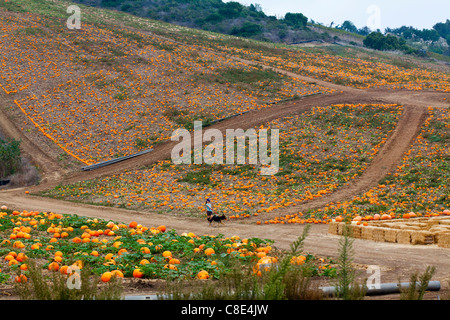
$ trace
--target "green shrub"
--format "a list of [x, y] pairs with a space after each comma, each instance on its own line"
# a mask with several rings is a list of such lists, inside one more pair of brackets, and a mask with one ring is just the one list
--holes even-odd
[[309, 231], [310, 226], [306, 226], [302, 234], [291, 246], [291, 250], [284, 255], [279, 263], [271, 267], [269, 271], [264, 271], [261, 277], [256, 276], [251, 266], [244, 266], [238, 258], [230, 261], [230, 267], [219, 276], [219, 280], [204, 282], [192, 280], [188, 281], [184, 280], [179, 280], [167, 282], [159, 295], [159, 299], [182, 300], [317, 300], [324, 299], [323, 293], [319, 288], [312, 285], [313, 276], [309, 262], [302, 265], [293, 265], [290, 263], [293, 256], [297, 256], [302, 253], [303, 243]]
[[360, 300], [364, 298], [367, 288], [365, 285], [359, 285], [356, 280], [356, 271], [353, 265], [353, 239], [351, 239], [351, 232], [347, 224], [343, 233], [343, 237], [340, 239], [339, 246], [339, 255], [337, 271], [337, 279], [336, 292], [335, 294], [338, 299], [347, 300]]
[[79, 288], [75, 287], [71, 288], [68, 284], [69, 279], [67, 275], [63, 275], [59, 272], [53, 272], [49, 275], [43, 273], [43, 269], [32, 260], [27, 261], [28, 266], [27, 277], [27, 282], [15, 283], [15, 290], [19, 297], [24, 300], [117, 300], [122, 298], [122, 294], [123, 288], [119, 278], [113, 278], [105, 285], [99, 286], [100, 281], [99, 277], [94, 275], [88, 267], [82, 268], [79, 274]]
[[21, 155], [20, 148], [20, 141], [14, 140], [4, 140], [0, 138], [0, 179], [5, 178], [15, 173], [19, 169], [21, 160], [20, 153]]
[[399, 298], [402, 300], [422, 300], [427, 288], [430, 281], [435, 272], [435, 267], [428, 266], [423, 274], [420, 275], [416, 273], [412, 274], [410, 278], [410, 284], [406, 289], [399, 284], [401, 293]]

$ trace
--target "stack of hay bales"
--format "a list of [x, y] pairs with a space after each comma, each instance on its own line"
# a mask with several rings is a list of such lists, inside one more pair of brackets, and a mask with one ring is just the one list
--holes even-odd
[[429, 230], [433, 235], [439, 247], [450, 248], [450, 219], [437, 219], [440, 217], [436, 217], [432, 219], [431, 218], [430, 226], [431, 226]]
[[443, 233], [438, 235], [437, 238], [437, 243], [439, 247], [448, 248], [450, 248], [450, 232], [446, 233]]
[[[403, 244], [424, 245], [436, 244], [441, 247], [450, 248], [450, 218], [440, 216], [431, 218], [421, 217], [423, 218], [402, 219], [379, 221], [369, 221], [366, 226], [353, 222], [347, 225], [350, 231], [350, 235], [355, 238], [380, 242], [386, 242]], [[336, 222], [334, 221], [329, 224], [329, 228], [328, 233], [336, 235], [342, 235], [345, 224], [345, 222]]]

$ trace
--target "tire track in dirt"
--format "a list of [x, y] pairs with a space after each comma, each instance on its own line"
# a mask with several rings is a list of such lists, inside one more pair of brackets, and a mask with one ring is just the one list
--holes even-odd
[[[348, 103], [357, 99], [354, 95], [346, 93], [334, 93], [330, 94], [313, 96], [284, 103], [270, 105], [265, 108], [254, 110], [242, 115], [222, 121], [208, 127], [208, 129], [219, 129], [224, 135], [227, 129], [241, 129], [246, 130], [280, 118], [297, 114], [310, 110], [316, 106], [325, 106], [336, 103]], [[179, 142], [167, 140], [167, 142], [154, 147], [153, 151], [147, 154], [91, 171], [79, 171], [65, 176], [64, 179], [50, 181], [35, 187], [33, 190], [37, 191], [42, 190], [56, 186], [61, 182], [65, 184], [70, 184], [90, 179], [108, 176], [123, 172], [127, 170], [149, 166], [160, 161], [170, 159], [173, 147]]]

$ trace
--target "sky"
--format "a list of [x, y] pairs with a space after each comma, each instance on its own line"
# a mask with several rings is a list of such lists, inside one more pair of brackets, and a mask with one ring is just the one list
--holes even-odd
[[289, 12], [296, 13], [302, 13], [310, 19], [328, 26], [334, 21], [334, 25], [341, 24], [346, 20], [350, 20], [359, 28], [367, 26], [373, 30], [379, 29], [383, 31], [386, 27], [395, 28], [403, 26], [412, 26], [418, 29], [431, 29], [437, 22], [444, 22], [450, 18], [450, 0], [336, 0], [233, 0], [245, 5], [256, 4], [260, 4], [264, 12], [268, 15], [274, 15], [278, 17], [284, 17], [285, 13]]

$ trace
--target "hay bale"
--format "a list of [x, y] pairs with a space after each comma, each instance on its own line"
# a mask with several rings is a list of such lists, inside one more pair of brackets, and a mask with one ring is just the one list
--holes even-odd
[[371, 226], [382, 227], [384, 224], [384, 222], [382, 221], [371, 221], [369, 222]]
[[409, 225], [406, 226], [408, 227], [404, 229], [413, 230], [419, 231], [422, 230], [419, 226]]
[[342, 222], [338, 224], [337, 229], [337, 233], [338, 235], [342, 235], [343, 234], [343, 230], [345, 225], [346, 224]]
[[363, 226], [361, 229], [361, 238], [367, 240], [373, 240], [373, 233], [374, 229], [378, 229], [375, 227], [367, 226]]
[[420, 227], [412, 225], [405, 223], [401, 223], [403, 224], [399, 224], [399, 229], [406, 230], [404, 229], [409, 230], [421, 230]]
[[437, 239], [437, 244], [439, 247], [450, 248], [450, 233], [444, 233], [440, 234], [436, 237]]
[[408, 226], [416, 228], [419, 230], [422, 229], [427, 228], [427, 224], [423, 223], [415, 222], [410, 222], [412, 223], [407, 223]]
[[384, 242], [385, 240], [385, 235], [384, 235], [386, 230], [388, 230], [388, 228], [376, 227], [378, 228], [374, 228], [373, 233], [373, 240], [379, 242]]
[[349, 225], [350, 229], [349, 229], [351, 233], [351, 236], [354, 238], [360, 239], [361, 237], [361, 232], [362, 226], [360, 225], [353, 224]]
[[440, 224], [439, 220], [435, 219], [428, 219], [430, 220], [426, 221], [426, 223], [429, 229], [430, 228], [432, 227]]
[[411, 233], [412, 231], [404, 229], [402, 229], [398, 231], [397, 236], [397, 243], [404, 244], [410, 244], [411, 242]]
[[395, 222], [390, 222], [388, 223], [387, 224], [386, 222], [385, 227], [395, 229], [400, 229], [400, 224], [394, 223]]
[[384, 234], [384, 241], [387, 242], [396, 243], [397, 241], [397, 236], [398, 230], [396, 229], [390, 228], [386, 228]]
[[436, 226], [431, 227], [428, 231], [433, 234], [436, 235], [438, 234], [447, 232], [449, 230], [446, 228], [444, 228], [439, 225], [434, 225]]
[[411, 243], [414, 245], [419, 245], [432, 244], [434, 241], [434, 237], [432, 233], [428, 231], [415, 231], [411, 232]]
[[445, 221], [449, 218], [446, 216], [434, 216], [436, 217], [432, 217], [428, 220], [434, 221], [438, 221], [440, 222]]
[[329, 234], [338, 235], [338, 227], [339, 223], [337, 222], [330, 222], [328, 228], [328, 232]]

